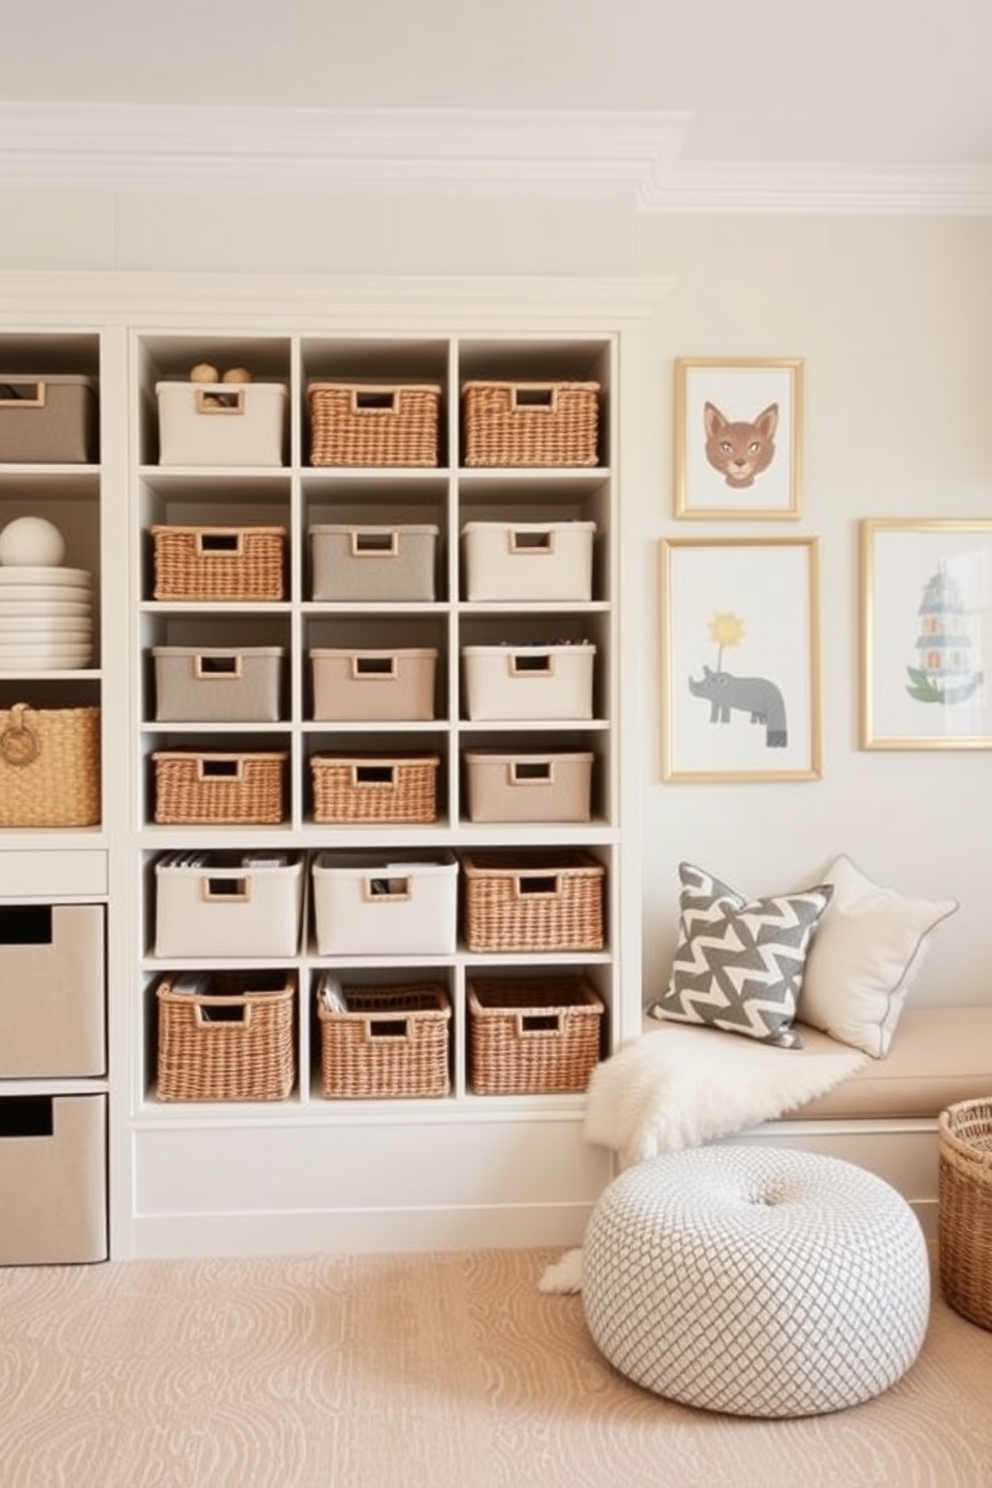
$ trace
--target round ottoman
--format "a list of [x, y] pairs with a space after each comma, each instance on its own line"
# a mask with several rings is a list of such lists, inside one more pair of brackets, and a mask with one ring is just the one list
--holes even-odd
[[846, 1161], [808, 1152], [732, 1144], [670, 1154], [633, 1166], [610, 1184], [592, 1210], [584, 1242], [582, 1296], [587, 1325], [598, 1348], [621, 1373], [650, 1390], [685, 1404], [743, 1416], [790, 1417], [829, 1412], [870, 1399], [895, 1383], [917, 1358], [929, 1318], [930, 1274], [926, 1245], [917, 1219], [904, 1199], [881, 1178]]

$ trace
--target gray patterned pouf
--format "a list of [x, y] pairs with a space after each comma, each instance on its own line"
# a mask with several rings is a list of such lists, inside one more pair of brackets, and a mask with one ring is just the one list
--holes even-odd
[[590, 1217], [583, 1249], [582, 1301], [591, 1336], [608, 1360], [625, 1376], [658, 1394], [689, 1405], [745, 1416], [790, 1417], [824, 1413], [868, 1400], [894, 1384], [913, 1363], [923, 1342], [929, 1316], [930, 1276], [926, 1245], [918, 1221], [906, 1201], [883, 1179], [846, 1161], [807, 1152], [735, 1144], [669, 1154], [629, 1168], [603, 1192]]

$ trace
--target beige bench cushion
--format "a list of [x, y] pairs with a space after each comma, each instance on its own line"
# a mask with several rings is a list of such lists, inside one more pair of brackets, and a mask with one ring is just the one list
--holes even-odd
[[[992, 1006], [941, 1008], [907, 1008], [902, 1014], [888, 1056], [870, 1063], [823, 1096], [790, 1113], [787, 1120], [828, 1119], [936, 1118], [943, 1109], [958, 1101], [992, 1096]], [[803, 1026], [804, 1049], [813, 1054], [837, 1046], [827, 1035]], [[802, 1052], [789, 1056], [803, 1058]]]

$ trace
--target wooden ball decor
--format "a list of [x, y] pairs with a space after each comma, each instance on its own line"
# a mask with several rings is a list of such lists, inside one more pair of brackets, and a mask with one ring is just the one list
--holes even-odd
[[236, 367], [226, 370], [223, 374], [221, 381], [226, 384], [245, 384], [252, 382], [252, 373], [243, 367]]
[[219, 381], [218, 369], [211, 364], [204, 362], [194, 364], [190, 371], [190, 381], [197, 383], [215, 383]]

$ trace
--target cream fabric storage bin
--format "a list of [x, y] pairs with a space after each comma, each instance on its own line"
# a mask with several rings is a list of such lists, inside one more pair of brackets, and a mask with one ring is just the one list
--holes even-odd
[[69, 374], [28, 376], [21, 374], [0, 374], [0, 463], [87, 463], [98, 459], [98, 403], [96, 382], [88, 377]]
[[159, 721], [228, 721], [257, 722], [278, 720], [281, 676], [286, 650], [282, 647], [207, 647], [162, 646], [153, 648], [155, 676], [155, 718]]
[[592, 718], [593, 668], [596, 648], [592, 643], [518, 646], [468, 646], [463, 648], [466, 713], [469, 719], [486, 721], [579, 720]]
[[462, 544], [466, 599], [470, 601], [589, 601], [592, 596], [592, 546], [596, 523], [590, 521], [517, 523], [472, 521], [462, 527]]
[[77, 1077], [101, 1076], [106, 1070], [105, 1037], [105, 997], [104, 906], [97, 904], [20, 905], [0, 905], [0, 1078]]
[[418, 955], [451, 954], [455, 951], [457, 912], [457, 862], [451, 853], [426, 854], [406, 858], [401, 854], [363, 854], [343, 852], [321, 852], [312, 863], [314, 918], [318, 953], [322, 955]]
[[302, 856], [264, 852], [216, 851], [167, 854], [155, 864], [156, 902], [155, 956], [166, 957], [294, 956], [298, 951], [303, 898], [304, 872]]
[[434, 719], [434, 689], [437, 649], [421, 648], [355, 650], [334, 648], [315, 648], [310, 651], [314, 696], [313, 719], [325, 721], [424, 721]]
[[590, 820], [592, 752], [530, 753], [510, 754], [494, 750], [471, 750], [465, 752], [467, 813], [470, 820], [480, 822], [585, 822]]
[[282, 383], [225, 384], [162, 381], [156, 384], [159, 414], [160, 453], [158, 462], [163, 465], [238, 466], [282, 466], [289, 392]]
[[313, 568], [312, 599], [319, 601], [433, 601], [435, 597], [435, 561], [438, 526], [426, 524], [393, 526], [383, 525], [361, 526], [341, 524], [321, 524], [309, 528]]
[[0, 1193], [4, 1195], [3, 1220], [0, 1229], [0, 1266], [71, 1264], [101, 1261], [107, 1259], [106, 1094], [67, 1095], [0, 1095]]

